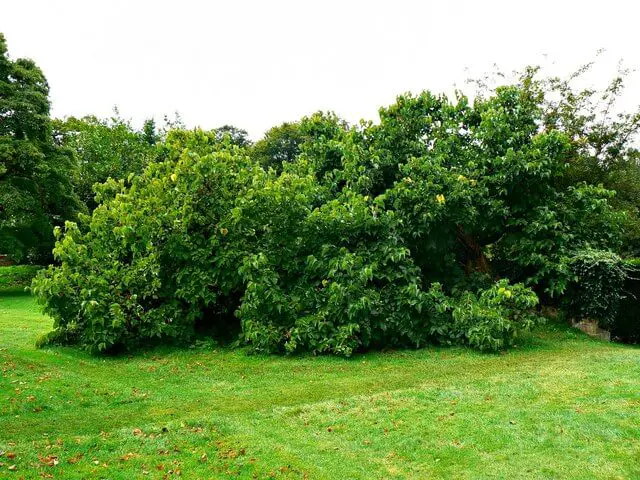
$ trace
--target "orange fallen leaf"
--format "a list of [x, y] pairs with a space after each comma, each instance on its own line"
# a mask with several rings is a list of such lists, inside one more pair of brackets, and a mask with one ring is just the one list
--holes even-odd
[[43, 457], [39, 456], [39, 458], [40, 462], [48, 466], [57, 466], [59, 463], [58, 457], [54, 455], [47, 455], [49, 456]]

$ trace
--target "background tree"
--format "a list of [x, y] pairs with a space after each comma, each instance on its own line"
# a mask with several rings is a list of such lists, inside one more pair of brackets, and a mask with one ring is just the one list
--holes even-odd
[[281, 171], [284, 163], [292, 162], [296, 159], [300, 152], [300, 147], [306, 138], [300, 127], [300, 122], [286, 122], [281, 125], [271, 128], [265, 133], [264, 137], [254, 144], [251, 153], [252, 158], [261, 165], [266, 168], [275, 168], [277, 172]]
[[16, 261], [44, 261], [49, 255], [54, 242], [53, 228], [68, 219], [74, 218], [80, 207], [72, 182], [77, 173], [72, 152], [53, 143], [50, 115], [49, 88], [43, 73], [33, 61], [25, 59], [10, 60], [4, 36], [0, 33], [0, 252], [8, 254]]
[[248, 134], [246, 130], [230, 125], [224, 125], [212, 130], [213, 133], [215, 133], [215, 141], [222, 142], [226, 137], [231, 144], [236, 145], [240, 147], [249, 147], [252, 143], [248, 136]]
[[116, 109], [113, 116], [107, 119], [101, 119], [91, 115], [80, 119], [72, 117], [54, 121], [54, 135], [57, 143], [72, 150], [75, 154], [79, 172], [75, 178], [77, 194], [90, 211], [96, 207], [93, 188], [96, 183], [103, 183], [109, 178], [119, 179], [127, 177], [130, 173], [139, 174], [157, 153], [156, 144], [162, 139], [153, 120], [147, 120], [140, 131], [133, 128], [130, 123], [121, 117]]

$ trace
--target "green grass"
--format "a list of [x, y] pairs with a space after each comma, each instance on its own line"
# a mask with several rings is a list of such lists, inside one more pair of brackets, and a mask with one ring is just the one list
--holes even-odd
[[548, 325], [507, 354], [488, 355], [460, 348], [432, 348], [416, 351], [397, 351], [357, 355], [353, 358], [248, 356], [245, 352], [198, 345], [188, 349], [161, 349], [115, 358], [93, 357], [73, 348], [34, 349], [35, 338], [49, 330], [52, 322], [39, 314], [32, 298], [25, 294], [0, 295], [0, 452], [0, 478], [54, 478], [163, 479], [181, 474], [183, 478], [328, 478], [332, 479], [443, 478], [546, 478], [579, 479], [640, 478], [640, 349], [596, 341], [563, 327]]

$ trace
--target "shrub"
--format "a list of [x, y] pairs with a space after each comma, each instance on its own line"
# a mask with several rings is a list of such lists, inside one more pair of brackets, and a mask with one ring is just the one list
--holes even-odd
[[131, 348], [148, 341], [179, 341], [193, 336], [198, 321], [225, 322], [234, 309], [233, 296], [240, 280], [233, 250], [217, 255], [225, 243], [231, 207], [242, 189], [248, 187], [253, 180], [252, 164], [239, 148], [219, 144], [213, 134], [177, 132], [168, 139], [169, 158], [164, 162], [151, 164], [140, 177], [130, 177], [131, 183], [111, 180], [97, 190], [101, 203], [90, 217], [83, 216], [79, 224], [67, 222], [64, 231], [58, 230], [54, 254], [60, 265], [41, 272], [34, 281], [32, 289], [44, 306], [44, 311], [54, 317], [54, 329], [74, 333], [70, 335], [59, 334], [57, 338], [70, 338], [90, 351], [105, 351], [121, 347]]
[[285, 216], [294, 222], [281, 220], [278, 215], [267, 220], [255, 211], [243, 210], [249, 224], [258, 219], [269, 232], [264, 238], [260, 252], [247, 257], [241, 270], [248, 286], [238, 313], [243, 325], [243, 338], [260, 351], [296, 351], [329, 352], [348, 355], [358, 348], [374, 345], [414, 345], [424, 343], [428, 336], [427, 326], [429, 319], [419, 314], [424, 300], [419, 273], [397, 233], [394, 212], [385, 211], [365, 196], [351, 193], [327, 202], [315, 209], [307, 209], [309, 201], [299, 193], [288, 198], [279, 190], [283, 181], [278, 180], [260, 193], [262, 198], [252, 204], [259, 210], [271, 211], [271, 205], [281, 199], [293, 213]]
[[586, 249], [575, 253], [569, 264], [573, 277], [568, 299], [568, 306], [570, 315], [578, 319], [588, 318], [597, 320], [601, 328], [609, 329], [613, 327], [618, 316], [621, 301], [626, 297], [624, 288], [628, 277], [629, 269], [625, 261], [616, 254], [608, 251]]
[[32, 280], [38, 271], [42, 267], [34, 265], [16, 265], [12, 266], [0, 266], [0, 292], [10, 290], [24, 289], [30, 286]]
[[610, 331], [612, 339], [628, 343], [640, 343], [640, 282], [637, 276], [640, 259], [623, 259], [613, 252], [588, 249], [576, 253], [569, 263], [573, 278], [568, 292], [566, 305], [569, 315], [576, 319], [590, 318], [597, 321], [599, 326]]
[[463, 293], [457, 300], [452, 312], [452, 336], [473, 347], [483, 350], [498, 350], [511, 346], [522, 333], [531, 329], [540, 319], [532, 310], [538, 303], [538, 298], [532, 290], [521, 284], [510, 285], [508, 280], [501, 280], [477, 295], [470, 292]]

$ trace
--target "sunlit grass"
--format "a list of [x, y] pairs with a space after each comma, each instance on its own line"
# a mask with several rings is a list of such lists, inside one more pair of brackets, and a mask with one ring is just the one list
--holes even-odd
[[114, 479], [182, 477], [187, 478], [399, 478], [640, 478], [640, 349], [596, 341], [563, 327], [549, 325], [522, 341], [519, 347], [505, 354], [487, 355], [460, 348], [431, 348], [422, 350], [369, 353], [348, 360], [332, 357], [264, 357], [202, 344], [189, 349], [160, 349], [116, 358], [94, 357], [72, 348], [34, 349], [35, 338], [49, 330], [52, 322], [39, 314], [32, 297], [14, 292], [0, 296], [0, 457], [0, 478], [105, 478]]

